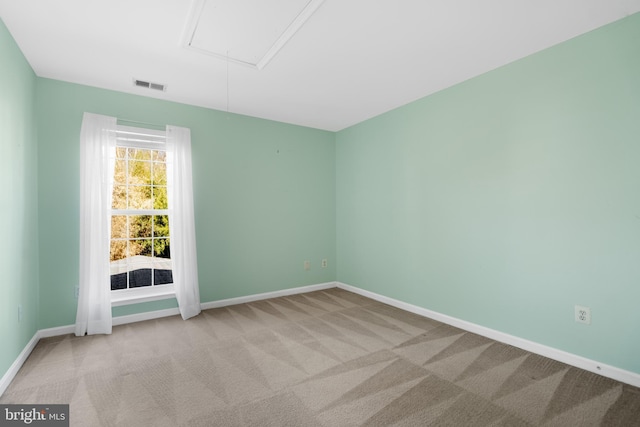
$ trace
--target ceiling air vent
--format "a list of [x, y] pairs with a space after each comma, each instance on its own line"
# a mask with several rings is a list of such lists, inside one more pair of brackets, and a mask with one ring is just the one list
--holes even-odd
[[166, 90], [166, 85], [157, 83], [153, 83], [136, 79], [134, 79], [134, 85], [138, 87], [141, 87], [155, 90], [164, 91]]

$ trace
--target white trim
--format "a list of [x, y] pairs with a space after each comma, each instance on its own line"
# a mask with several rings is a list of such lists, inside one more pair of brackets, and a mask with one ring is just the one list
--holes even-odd
[[2, 396], [16, 375], [35, 347], [39, 340], [38, 331], [34, 335], [24, 348], [10, 367], [0, 380], [0, 396]]
[[[178, 308], [169, 308], [171, 309], [158, 310], [128, 315], [113, 317], [113, 326], [161, 318], [180, 314]], [[75, 325], [69, 325], [39, 330], [37, 333], [39, 339], [69, 334], [73, 334], [75, 331]]]
[[175, 289], [174, 284], [166, 284], [157, 286], [136, 288], [131, 289], [115, 290], [111, 291], [111, 306], [113, 307], [140, 303], [175, 298]]
[[640, 388], [640, 374], [605, 364], [554, 348], [482, 326], [391, 298], [336, 281], [337, 287], [416, 314], [439, 321], [446, 324], [510, 345], [588, 371], [622, 382], [635, 386]]
[[45, 329], [39, 330], [37, 333], [39, 339], [52, 337], [70, 334], [75, 334], [75, 325], [66, 325], [68, 326], [63, 326]]
[[129, 147], [155, 150], [162, 151], [166, 150], [166, 138], [167, 140], [166, 130], [160, 130], [120, 125], [117, 125], [116, 132], [116, 145], [120, 147]]
[[275, 56], [293, 36], [306, 22], [320, 6], [325, 0], [311, 0], [292, 22], [260, 60], [259, 60], [255, 66], [259, 70], [263, 69]]
[[[279, 297], [328, 289], [337, 287], [334, 281], [325, 283], [294, 288], [246, 296], [207, 302], [199, 304], [202, 310], [217, 308], [233, 305]], [[171, 309], [161, 310], [142, 313], [116, 317], [113, 318], [113, 324], [114, 326], [176, 315], [180, 314], [178, 307]]]
[[202, 310], [240, 304], [244, 303], [285, 296], [322, 290], [333, 288], [337, 286], [335, 281], [325, 283], [294, 288], [245, 296], [203, 303], [201, 303], [201, 308]]
[[177, 315], [181, 314], [180, 313], [178, 308], [173, 308], [169, 309], [159, 310], [140, 313], [134, 314], [115, 317], [113, 319], [113, 326], [121, 325], [143, 321], [150, 320]]

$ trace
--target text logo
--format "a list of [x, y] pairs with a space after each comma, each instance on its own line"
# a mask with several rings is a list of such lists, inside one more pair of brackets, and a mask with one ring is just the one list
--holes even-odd
[[0, 405], [0, 427], [30, 426], [45, 427], [69, 427], [69, 404], [58, 404], [44, 405], [38, 404], [32, 405], [10, 404]]

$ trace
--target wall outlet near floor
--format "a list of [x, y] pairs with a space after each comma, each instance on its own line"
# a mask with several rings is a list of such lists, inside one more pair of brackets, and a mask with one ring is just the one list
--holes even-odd
[[310, 261], [304, 261], [304, 270], [308, 271], [309, 269], [310, 271]]
[[579, 306], [581, 305], [575, 305], [575, 321], [579, 323], [588, 324], [592, 323], [591, 322], [591, 312], [589, 307]]
[[321, 264], [322, 268], [326, 268], [328, 264], [327, 261], [327, 259], [322, 259]]
[[79, 285], [76, 285], [74, 289], [74, 293], [75, 299], [78, 299], [79, 297]]

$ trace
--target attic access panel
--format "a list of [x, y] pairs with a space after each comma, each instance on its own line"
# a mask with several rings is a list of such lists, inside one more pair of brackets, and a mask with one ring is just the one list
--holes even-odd
[[185, 35], [185, 46], [190, 49], [227, 60], [261, 69], [273, 58], [286, 43], [325, 0], [195, 0]]

